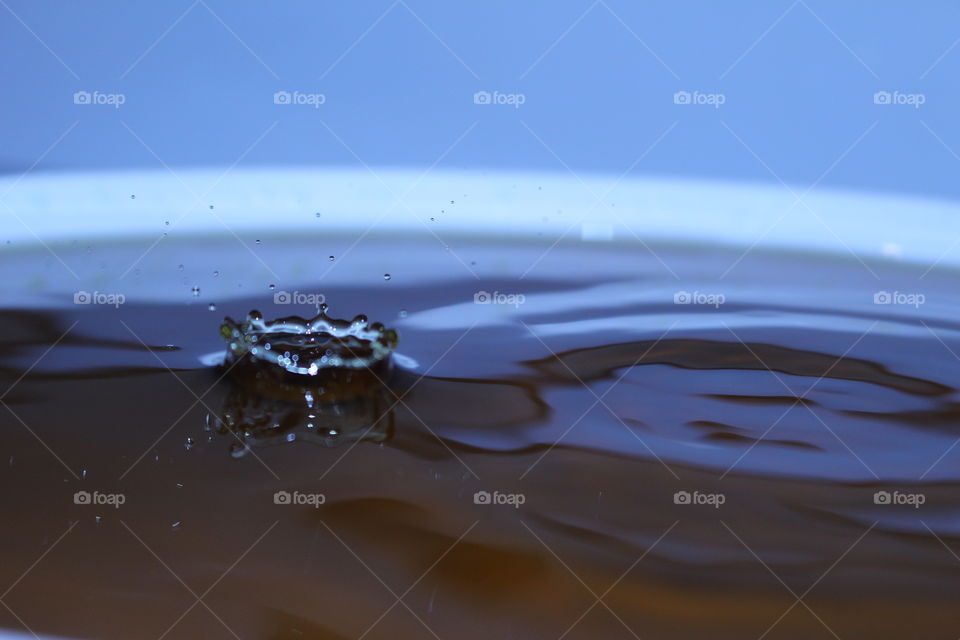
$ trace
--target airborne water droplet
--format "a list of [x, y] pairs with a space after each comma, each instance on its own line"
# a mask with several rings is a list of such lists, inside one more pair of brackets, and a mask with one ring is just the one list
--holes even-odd
[[276, 286], [275, 284], [269, 284], [269, 289], [271, 290], [275, 290]]
[[385, 273], [383, 277], [385, 281], [386, 280], [390, 280], [392, 276], [388, 273]]
[[335, 256], [330, 254], [329, 259], [331, 262], [335, 260]]
[[187, 437], [185, 441], [185, 449], [188, 450], [192, 449], [195, 443], [194, 439], [191, 437]]

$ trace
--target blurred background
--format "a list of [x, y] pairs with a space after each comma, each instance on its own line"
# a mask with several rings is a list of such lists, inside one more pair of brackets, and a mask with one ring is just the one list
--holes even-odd
[[953, 199], [960, 196], [960, 127], [956, 116], [960, 102], [960, 5], [946, 1], [861, 3], [811, 0], [756, 2], [584, 0], [459, 0], [280, 1], [172, 0], [168, 2], [0, 0], [0, 55], [9, 62], [1, 67], [0, 171], [257, 166], [315, 166], [527, 170], [704, 178], [889, 192]]

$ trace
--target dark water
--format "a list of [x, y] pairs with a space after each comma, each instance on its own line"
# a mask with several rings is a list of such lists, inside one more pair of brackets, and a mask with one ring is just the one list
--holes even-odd
[[[57, 253], [80, 277], [75, 281], [50, 254], [7, 248], [3, 270], [14, 284], [0, 324], [3, 526], [0, 625], [10, 630], [79, 638], [805, 638], [955, 638], [960, 636], [960, 446], [958, 298], [950, 271], [895, 263], [870, 263], [813, 255], [770, 255], [700, 247], [654, 247], [656, 253], [613, 243], [561, 242], [520, 279], [549, 245], [507, 245], [476, 239], [443, 249], [432, 240], [325, 238], [265, 238], [249, 252], [229, 238], [160, 244], [118, 280], [149, 244], [59, 247]], [[253, 307], [270, 317], [314, 314], [315, 306], [275, 303], [278, 292], [323, 296], [336, 317], [364, 314], [399, 332], [397, 365], [305, 407], [252, 386], [200, 358], [225, 349], [217, 330], [225, 315], [240, 319]], [[123, 305], [70, 303], [80, 289], [126, 295]], [[923, 304], [873, 304], [878, 291], [924, 295]], [[715, 304], [674, 304], [680, 290]], [[76, 504], [78, 491], [101, 504]], [[474, 303], [482, 290], [492, 302]]]

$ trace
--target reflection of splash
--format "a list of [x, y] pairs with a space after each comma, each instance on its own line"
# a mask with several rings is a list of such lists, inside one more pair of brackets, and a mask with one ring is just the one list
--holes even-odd
[[225, 400], [218, 428], [221, 433], [231, 433], [238, 439], [231, 447], [231, 454], [238, 458], [245, 455], [251, 447], [306, 441], [326, 447], [334, 447], [346, 442], [361, 440], [384, 442], [394, 433], [394, 413], [389, 406], [386, 392], [382, 389], [374, 389], [367, 393], [339, 402], [313, 402], [314, 391], [305, 388], [302, 402], [287, 401], [234, 384]]

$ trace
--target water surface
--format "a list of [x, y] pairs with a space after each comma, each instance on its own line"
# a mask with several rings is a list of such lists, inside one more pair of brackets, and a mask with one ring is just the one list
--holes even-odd
[[[442, 247], [433, 239], [377, 237], [244, 237], [255, 256], [231, 239], [166, 240], [142, 257], [148, 243], [58, 246], [57, 253], [79, 276], [76, 282], [50, 254], [7, 246], [4, 271], [30, 274], [0, 317], [4, 506], [1, 583], [10, 585], [0, 617], [3, 627], [68, 637], [351, 638], [956, 638], [960, 621], [953, 602], [960, 586], [960, 425], [956, 384], [960, 371], [955, 273], [891, 260], [869, 262], [811, 254], [764, 254], [703, 247], [580, 242], [505, 244], [477, 238]], [[267, 318], [316, 314], [316, 306], [282, 301], [315, 300], [322, 295], [337, 318], [363, 314], [400, 334], [395, 370], [366, 379], [361, 392], [306, 408], [240, 383], [208, 356], [225, 348], [218, 329], [225, 315], [240, 319], [255, 307]], [[77, 290], [124, 295], [124, 304], [72, 304]], [[77, 491], [106, 496], [122, 496], [122, 504], [76, 504]], [[886, 291], [894, 304], [874, 303]]]

